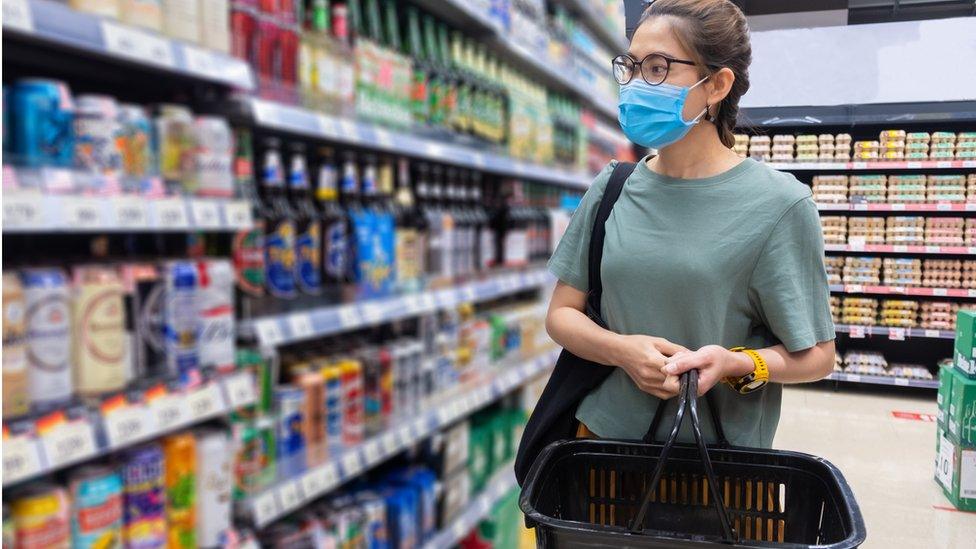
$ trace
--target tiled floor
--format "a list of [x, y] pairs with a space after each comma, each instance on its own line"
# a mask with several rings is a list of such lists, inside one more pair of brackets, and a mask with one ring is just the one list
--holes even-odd
[[976, 549], [976, 513], [954, 512], [933, 479], [936, 430], [935, 423], [892, 417], [892, 411], [915, 412], [934, 415], [936, 411], [934, 392], [919, 395], [874, 391], [867, 393], [847, 387], [835, 391], [826, 387], [790, 387], [785, 391], [782, 415], [774, 445], [778, 448], [808, 452], [825, 458], [841, 469], [850, 484], [861, 507], [867, 527], [867, 540], [863, 547], [870, 549]]

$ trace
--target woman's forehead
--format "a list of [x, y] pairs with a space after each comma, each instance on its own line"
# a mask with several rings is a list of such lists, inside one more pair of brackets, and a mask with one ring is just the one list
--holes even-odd
[[639, 26], [635, 32], [629, 50], [630, 54], [638, 60], [652, 53], [661, 53], [673, 58], [688, 59], [689, 54], [676, 38], [671, 22], [667, 16], [660, 16], [650, 18]]

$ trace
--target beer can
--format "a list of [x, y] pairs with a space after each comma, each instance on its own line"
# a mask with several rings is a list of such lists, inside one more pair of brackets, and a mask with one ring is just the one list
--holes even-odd
[[162, 296], [164, 288], [156, 265], [148, 263], [126, 263], [120, 268], [125, 300], [127, 343], [131, 357], [128, 362], [131, 373], [130, 379], [148, 379], [163, 375], [166, 371], [166, 361], [161, 321]]
[[114, 469], [99, 465], [89, 465], [77, 469], [70, 475], [69, 490], [72, 503], [71, 526], [73, 549], [111, 547], [120, 545], [123, 516], [122, 493], [122, 481], [120, 475]]
[[325, 388], [323, 380], [319, 373], [307, 369], [297, 376], [296, 383], [303, 390], [305, 398], [302, 413], [302, 429], [306, 444], [308, 465], [313, 466], [323, 462], [327, 456], [325, 413]]
[[26, 338], [26, 308], [23, 288], [18, 277], [11, 273], [3, 273], [2, 278], [2, 343], [3, 347], [2, 360], [2, 411], [4, 419], [26, 414], [29, 410], [28, 373]]
[[201, 366], [211, 366], [224, 373], [235, 370], [235, 343], [236, 337], [234, 313], [234, 272], [230, 261], [225, 259], [209, 259], [197, 263], [199, 287], [197, 293], [197, 305], [200, 317], [199, 358]]
[[232, 459], [234, 455], [233, 443], [227, 432], [221, 429], [201, 429], [196, 432], [197, 468], [196, 477], [197, 543], [200, 548], [221, 547], [221, 539], [231, 527], [232, 469]]
[[234, 423], [234, 430], [236, 441], [236, 455], [234, 460], [233, 493], [234, 500], [241, 501], [259, 492], [261, 485], [262, 457], [262, 445], [258, 431], [251, 420], [245, 420]]
[[41, 409], [59, 405], [71, 399], [73, 391], [71, 359], [73, 335], [68, 280], [64, 272], [59, 269], [28, 269], [21, 272], [26, 308], [28, 379], [29, 394], [31, 404]]
[[380, 366], [380, 410], [382, 429], [386, 428], [390, 425], [393, 415], [395, 376], [392, 348], [388, 345], [384, 345], [379, 347], [377, 354], [378, 361]]
[[363, 378], [361, 363], [354, 359], [344, 359], [341, 364], [341, 375], [343, 400], [343, 445], [348, 446], [360, 443], [363, 439], [364, 431]]
[[305, 394], [303, 390], [293, 385], [281, 385], [275, 391], [275, 397], [277, 412], [276, 436], [277, 440], [277, 463], [278, 477], [283, 479], [296, 477], [305, 470], [306, 443], [303, 433], [303, 418], [302, 414], [305, 407]]
[[10, 132], [12, 157], [15, 163], [31, 167], [53, 166], [71, 167], [74, 156], [74, 104], [66, 84], [60, 81], [45, 79], [24, 79], [16, 82], [9, 91], [7, 109], [10, 114]]
[[228, 198], [234, 195], [234, 175], [232, 169], [234, 142], [230, 126], [224, 118], [215, 116], [199, 116], [195, 119], [193, 129], [196, 146], [193, 157], [193, 185], [198, 196]]
[[91, 94], [77, 96], [74, 121], [75, 139], [75, 163], [78, 168], [97, 173], [120, 174], [123, 167], [123, 159], [118, 140], [122, 133], [118, 105], [115, 99], [109, 96]]
[[164, 467], [163, 452], [158, 444], [151, 444], [129, 450], [121, 456], [121, 471], [123, 486], [123, 500], [124, 506], [122, 535], [125, 547], [131, 549], [158, 549], [166, 547], [167, 539], [166, 532]]
[[165, 351], [168, 372], [172, 375], [176, 375], [183, 384], [192, 385], [199, 376], [199, 364], [198, 341], [200, 326], [198, 307], [197, 288], [198, 284], [196, 267], [193, 263], [184, 261], [174, 261], [166, 264], [164, 269], [165, 291], [163, 310], [163, 331], [165, 339]]
[[387, 525], [386, 517], [387, 511], [384, 499], [379, 495], [370, 491], [364, 491], [356, 494], [356, 502], [363, 514], [363, 522], [364, 546], [369, 548], [384, 547], [392, 547]]
[[342, 369], [338, 363], [333, 363], [323, 367], [321, 371], [325, 387], [325, 402], [326, 438], [328, 446], [330, 452], [334, 452], [343, 446], [343, 412]]
[[2, 547], [9, 548], [14, 548], [15, 546], [16, 532], [10, 508], [6, 503], [3, 503], [2, 508], [3, 517], [2, 530]]
[[[146, 111], [143, 107], [131, 104], [121, 104], [118, 110], [118, 121], [119, 125], [117, 141], [117, 148], [121, 156], [122, 171], [127, 177], [132, 178], [139, 183], [145, 178], [155, 175], [157, 171], [156, 162], [152, 141], [153, 133], [152, 124]], [[141, 184], [133, 190], [143, 191]]]
[[166, 437], [163, 442], [164, 460], [164, 476], [166, 492], [167, 544], [168, 549], [190, 549], [196, 547], [196, 525], [195, 512], [196, 490], [195, 476], [196, 472], [196, 451], [195, 438], [188, 432]]
[[383, 429], [382, 406], [382, 366], [380, 362], [379, 351], [376, 347], [367, 347], [359, 350], [357, 357], [362, 367], [363, 409], [365, 435], [370, 436], [379, 432]]
[[122, 282], [114, 268], [99, 266], [80, 266], [73, 269], [74, 287], [73, 314], [72, 324], [75, 330], [73, 353], [74, 375], [76, 391], [83, 396], [93, 396], [122, 389], [127, 382], [126, 375], [128, 368], [125, 361], [131, 357], [126, 348], [124, 297]]
[[183, 105], [163, 104], [158, 107], [155, 120], [156, 140], [159, 151], [160, 174], [164, 179], [170, 192], [192, 194], [196, 191], [192, 186], [193, 152], [195, 145], [195, 133], [193, 127], [193, 116], [192, 111]]
[[71, 510], [68, 495], [64, 488], [45, 482], [41, 482], [31, 485], [13, 499], [11, 507], [15, 542], [13, 547], [28, 549], [68, 549], [71, 544], [71, 531], [70, 520]]

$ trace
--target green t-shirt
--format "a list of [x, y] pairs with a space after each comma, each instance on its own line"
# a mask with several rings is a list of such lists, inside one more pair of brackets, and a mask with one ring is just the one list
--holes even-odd
[[[662, 337], [693, 350], [709, 344], [762, 348], [781, 343], [792, 353], [835, 338], [830, 309], [820, 219], [809, 188], [792, 177], [750, 159], [719, 175], [700, 179], [677, 179], [651, 172], [644, 158], [626, 182], [608, 220], [601, 271], [603, 284], [602, 315], [611, 331], [623, 334], [644, 334]], [[659, 399], [638, 389], [623, 369], [616, 368], [605, 382], [582, 400], [575, 416], [599, 437], [637, 439], [646, 434]], [[721, 383], [713, 390], [724, 431], [734, 445], [770, 448], [779, 419], [782, 385], [770, 383], [764, 389], [742, 396]], [[558, 279], [584, 292], [588, 290], [588, 248], [594, 217], [615, 162], [611, 162], [596, 178], [582, 200], [548, 265]], [[664, 440], [672, 425], [677, 399], [669, 400], [656, 439]], [[714, 433], [705, 403], [698, 408], [707, 441], [714, 441]], [[680, 440], [691, 441], [690, 417], [686, 416]]]

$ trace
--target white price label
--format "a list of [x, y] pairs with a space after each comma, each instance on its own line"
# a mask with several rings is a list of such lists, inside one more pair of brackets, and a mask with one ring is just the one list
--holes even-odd
[[267, 319], [256, 322], [255, 328], [259, 342], [263, 347], [273, 347], [284, 340], [279, 324], [276, 319]]
[[410, 426], [403, 426], [397, 430], [396, 435], [398, 441], [401, 445], [406, 446], [412, 444], [416, 440], [412, 433]]
[[484, 155], [480, 153], [474, 153], [473, 158], [473, 162], [476, 167], [482, 169], [486, 167], [486, 161]]
[[864, 211], [868, 210], [868, 204], [863, 204], [857, 203], [859, 204], [853, 204], [852, 210], [856, 211]]
[[216, 385], [212, 383], [208, 384], [190, 393], [187, 397], [187, 401], [190, 417], [194, 419], [200, 419], [212, 416], [221, 412], [224, 408], [221, 395]]
[[863, 292], [864, 289], [862, 285], [850, 285], [846, 286], [846, 292], [853, 293], [859, 293]]
[[275, 495], [272, 491], [268, 491], [254, 498], [252, 510], [255, 523], [260, 527], [270, 522], [279, 515], [279, 510], [277, 501]]
[[435, 143], [427, 143], [424, 150], [428, 156], [436, 158], [440, 158], [444, 157], [445, 153], [444, 147], [442, 145]]
[[363, 449], [363, 454], [367, 464], [374, 464], [380, 460], [383, 457], [381, 451], [380, 443], [374, 440], [366, 444]]
[[865, 328], [862, 326], [850, 326], [849, 336], [853, 339], [861, 339], [865, 338]]
[[926, 245], [923, 250], [927, 253], [939, 253], [941, 252], [941, 248], [940, 246], [936, 246]]
[[186, 68], [190, 71], [205, 76], [222, 75], [225, 71], [225, 66], [228, 64], [226, 59], [214, 53], [188, 44], [182, 45]]
[[342, 136], [357, 141], [360, 139], [358, 128], [354, 122], [346, 119], [339, 119], [339, 130]]
[[251, 227], [253, 225], [252, 210], [251, 206], [245, 201], [236, 200], [223, 204], [226, 224], [229, 228], [242, 229]]
[[73, 421], [61, 425], [44, 434], [42, 440], [43, 447], [49, 466], [58, 467], [64, 464], [86, 458], [94, 454], [96, 450], [94, 432], [91, 424], [86, 421]]
[[183, 395], [175, 394], [169, 394], [154, 399], [149, 402], [149, 407], [155, 419], [157, 429], [161, 431], [169, 430], [186, 422], [188, 418], [186, 400]]
[[897, 386], [908, 386], [909, 384], [909, 380], [905, 378], [895, 378], [894, 383]]
[[894, 245], [892, 249], [893, 249], [894, 252], [899, 253], [904, 253], [908, 251], [908, 246], [906, 245]]
[[63, 208], [63, 217], [65, 225], [70, 228], [78, 228], [85, 229], [98, 227], [102, 225], [102, 219], [101, 210], [97, 201], [92, 199], [72, 197], [66, 197], [62, 200]]
[[924, 331], [924, 336], [928, 338], [938, 338], [940, 335], [940, 330], [926, 329]]
[[436, 308], [436, 302], [433, 294], [429, 293], [423, 293], [420, 297], [421, 310], [426, 311], [430, 311]]
[[287, 482], [278, 487], [277, 493], [280, 507], [282, 511], [286, 513], [291, 510], [295, 509], [302, 503], [302, 498], [299, 492], [298, 482]]
[[418, 418], [411, 424], [410, 428], [411, 434], [413, 441], [416, 441], [425, 436], [428, 432], [427, 427], [427, 422], [425, 418]]
[[948, 292], [949, 291], [945, 288], [933, 288], [932, 292], [934, 296], [947, 296]]
[[949, 203], [938, 203], [936, 206], [936, 210], [939, 211], [952, 211], [953, 207], [953, 205]]
[[35, 228], [43, 225], [41, 205], [43, 198], [40, 193], [24, 193], [4, 192], [2, 203], [3, 209], [3, 224], [5, 228]]
[[34, 475], [41, 471], [41, 465], [37, 441], [31, 437], [23, 436], [18, 436], [3, 439], [2, 447], [3, 479], [4, 484], [12, 483], [20, 479]]
[[385, 148], [392, 148], [393, 144], [391, 133], [387, 131], [382, 129], [376, 129], [376, 141], [379, 146]]
[[118, 197], [113, 200], [114, 211], [116, 224], [122, 228], [144, 228], [148, 226], [148, 215], [145, 203], [140, 199], [133, 197]]
[[297, 339], [306, 339], [315, 335], [310, 316], [306, 314], [296, 314], [288, 317], [288, 323], [292, 338]]
[[952, 162], [950, 161], [937, 161], [936, 164], [936, 168], [951, 168], [952, 166]]
[[443, 406], [437, 409], [437, 415], [438, 423], [442, 425], [447, 425], [452, 419], [450, 406]]
[[7, 28], [11, 28], [26, 32], [33, 32], [33, 25], [30, 7], [28, 0], [3, 0], [2, 5], [3, 27]]
[[851, 164], [851, 168], [854, 169], [867, 169], [869, 163], [865, 162], [852, 162]]
[[420, 300], [417, 296], [411, 295], [403, 298], [404, 308], [410, 313], [418, 313], [421, 309], [421, 305]]
[[220, 214], [216, 203], [205, 200], [194, 200], [190, 203], [193, 214], [194, 223], [197, 228], [219, 228], [221, 224]]
[[330, 490], [338, 484], [340, 479], [338, 469], [336, 463], [330, 463], [319, 469], [321, 473], [325, 490]]
[[848, 374], [846, 377], [848, 382], [853, 382], [857, 383], [861, 382], [861, 376], [857, 374]]
[[452, 530], [452, 536], [456, 542], [460, 542], [464, 537], [467, 532], [467, 524], [461, 521], [458, 521], [453, 525]]
[[396, 453], [400, 446], [397, 441], [396, 433], [392, 432], [388, 432], [381, 437], [380, 444], [384, 453], [390, 456], [394, 455]]
[[967, 296], [971, 298], [976, 297], [976, 289], [971, 289], [967, 290]]
[[306, 497], [313, 498], [325, 491], [326, 487], [324, 475], [324, 471], [320, 469], [316, 469], [307, 473], [302, 477], [301, 482], [302, 490]]
[[225, 378], [224, 383], [230, 407], [235, 410], [254, 403], [257, 397], [253, 376], [247, 372], [239, 372]]
[[360, 458], [359, 453], [355, 451], [348, 451], [342, 458], [341, 463], [343, 472], [346, 477], [350, 477], [355, 475], [363, 468]]
[[972, 450], [962, 450], [960, 460], [960, 497], [967, 499], [976, 498], [976, 451]]
[[892, 211], [905, 211], [906, 209], [906, 205], [904, 204], [893, 204], [889, 206]]
[[106, 49], [111, 53], [143, 62], [168, 67], [175, 67], [175, 62], [171, 44], [167, 39], [148, 32], [107, 20], [102, 20], [102, 33]]
[[170, 229], [181, 229], [189, 226], [185, 204], [182, 199], [161, 199], [153, 202], [155, 213], [155, 223], [159, 228]]
[[946, 488], [951, 490], [953, 485], [955, 446], [944, 436], [940, 436], [940, 441], [939, 452], [936, 465], [936, 477], [940, 483]]
[[891, 327], [893, 328], [889, 328], [888, 339], [896, 341], [903, 341], [905, 338], [905, 329], [903, 328]]
[[321, 114], [316, 116], [316, 127], [320, 136], [327, 137], [334, 137], [340, 135], [336, 124], [335, 120], [330, 117]]
[[922, 167], [922, 163], [917, 161], [910, 161], [906, 163], [906, 167], [910, 169], [918, 169]]
[[130, 444], [134, 441], [146, 436], [152, 431], [151, 418], [146, 407], [139, 405], [128, 405], [104, 415], [104, 422], [109, 443], [112, 448], [119, 448]]
[[383, 310], [380, 305], [373, 303], [366, 303], [361, 306], [360, 312], [362, 316], [369, 325], [375, 324], [381, 320], [383, 316]]
[[474, 287], [469, 285], [464, 287], [461, 291], [461, 297], [462, 301], [473, 302], [477, 297], [476, 291]]
[[338, 313], [340, 320], [341, 327], [345, 329], [354, 328], [360, 326], [362, 322], [358, 308], [354, 305], [347, 305], [339, 308]]

